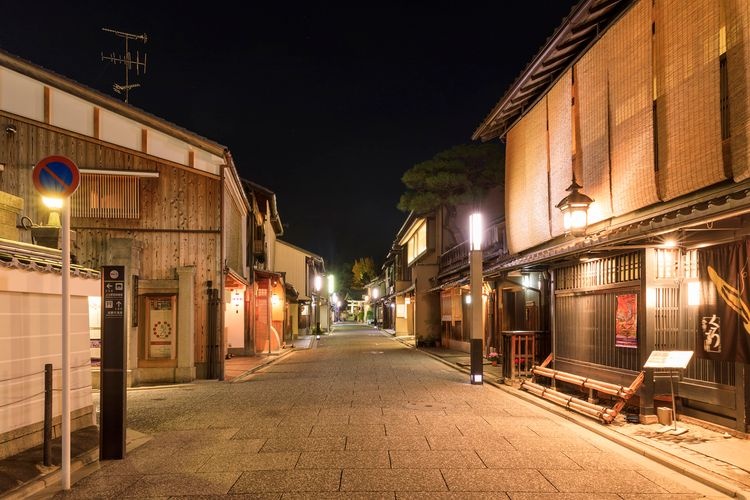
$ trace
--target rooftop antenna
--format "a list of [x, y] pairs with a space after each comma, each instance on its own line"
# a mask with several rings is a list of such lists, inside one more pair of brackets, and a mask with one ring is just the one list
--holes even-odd
[[124, 38], [125, 46], [124, 55], [117, 55], [112, 51], [108, 57], [101, 53], [101, 60], [110, 62], [114, 64], [123, 63], [125, 71], [125, 83], [122, 85], [117, 83], [113, 84], [113, 90], [118, 94], [124, 94], [124, 102], [128, 104], [129, 98], [129, 91], [140, 86], [138, 83], [129, 83], [129, 72], [134, 67], [137, 75], [140, 75], [141, 69], [145, 75], [146, 70], [147, 54], [144, 53], [143, 61], [140, 60], [140, 54], [136, 50], [135, 60], [129, 50], [128, 44], [129, 40], [137, 40], [147, 44], [147, 34], [144, 33], [140, 35], [128, 33], [102, 27], [102, 31], [108, 32], [120, 37]]

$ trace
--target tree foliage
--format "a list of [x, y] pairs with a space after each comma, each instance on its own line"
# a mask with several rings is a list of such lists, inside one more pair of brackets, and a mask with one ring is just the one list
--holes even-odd
[[425, 213], [441, 207], [453, 207], [464, 203], [479, 202], [489, 189], [503, 183], [503, 160], [501, 144], [494, 142], [487, 143], [458, 145], [435, 155], [432, 159], [416, 164], [403, 174], [402, 181], [408, 190], [400, 198], [398, 209], [408, 212]]
[[349, 293], [352, 286], [352, 266], [351, 262], [343, 262], [335, 264], [333, 263], [327, 265], [329, 273], [333, 274], [335, 277], [335, 285], [336, 291], [341, 297], [345, 297]]
[[480, 202], [486, 195], [489, 189], [503, 184], [504, 168], [503, 149], [499, 143], [489, 142], [480, 144], [467, 144], [456, 146], [435, 155], [432, 159], [416, 164], [402, 175], [402, 181], [407, 189], [400, 199], [398, 208], [403, 211], [424, 214], [439, 210], [444, 211], [443, 229], [452, 236], [453, 244], [461, 241], [461, 231], [455, 222], [456, 206], [463, 204]]
[[363, 257], [365, 258], [356, 259], [352, 267], [352, 286], [356, 288], [364, 288], [365, 285], [377, 277], [377, 273], [375, 269], [374, 260], [370, 257]]

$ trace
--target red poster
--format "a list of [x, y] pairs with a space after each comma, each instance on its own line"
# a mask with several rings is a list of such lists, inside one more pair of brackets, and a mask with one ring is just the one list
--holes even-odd
[[616, 296], [615, 341], [615, 347], [637, 348], [637, 294], [624, 294]]

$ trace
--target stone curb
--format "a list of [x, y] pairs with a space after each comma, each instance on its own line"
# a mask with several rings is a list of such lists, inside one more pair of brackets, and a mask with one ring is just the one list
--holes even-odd
[[[59, 465], [54, 470], [15, 488], [7, 492], [2, 498], [6, 498], [10, 500], [25, 499], [37, 494], [46, 489], [57, 485], [61, 482], [62, 470]], [[73, 484], [72, 476], [76, 472], [91, 464], [98, 462], [99, 456], [99, 448], [97, 446], [71, 459], [70, 465], [71, 485]]]
[[[706, 470], [699, 465], [688, 461], [641, 442], [581, 419], [571, 413], [537, 398], [531, 398], [526, 394], [517, 389], [513, 390], [504, 383], [486, 379], [484, 382], [511, 395], [557, 415], [645, 457], [731, 497], [746, 500], [750, 500], [750, 492], [727, 479], [717, 477], [716, 473]], [[429, 352], [415, 349], [421, 353], [439, 361], [446, 365], [464, 373], [471, 373], [468, 369], [462, 367]], [[408, 347], [414, 347], [401, 342]]]
[[272, 364], [298, 350], [304, 350], [308, 349], [313, 348], [313, 344], [317, 341], [311, 341], [311, 347], [304, 349], [292, 348], [282, 352], [278, 355], [273, 358], [268, 359], [256, 366], [251, 368], [229, 381], [227, 382], [230, 383], [243, 382], [246, 378], [255, 372], [271, 364]]

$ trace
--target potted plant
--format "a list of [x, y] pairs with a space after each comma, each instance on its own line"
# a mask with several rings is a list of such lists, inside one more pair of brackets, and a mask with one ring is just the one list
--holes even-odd
[[488, 354], [488, 358], [493, 366], [497, 366], [499, 356], [498, 352], [494, 351]]

